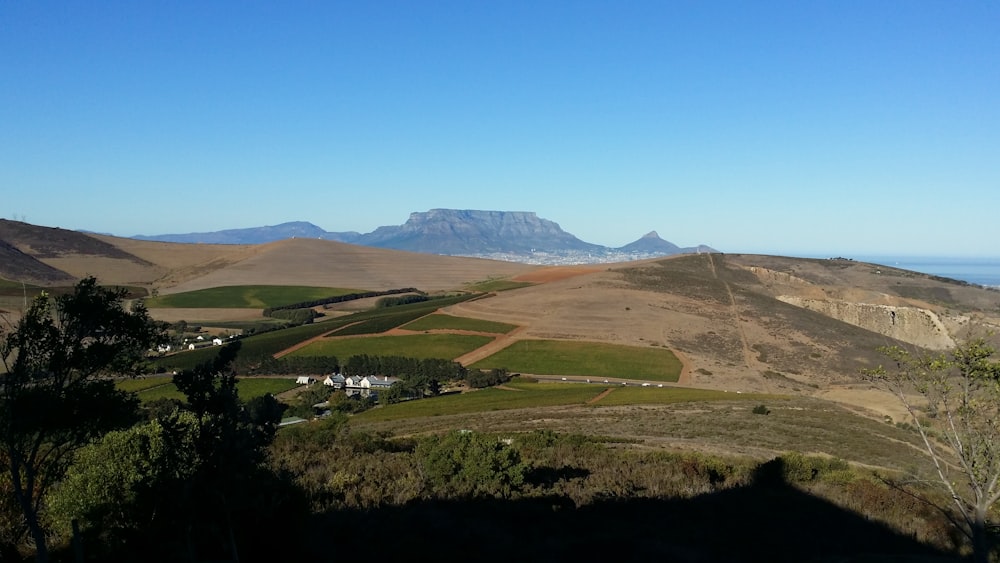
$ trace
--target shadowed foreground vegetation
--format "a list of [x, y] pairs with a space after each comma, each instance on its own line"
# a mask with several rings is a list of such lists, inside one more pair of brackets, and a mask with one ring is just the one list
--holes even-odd
[[[441, 438], [393, 439], [351, 430], [335, 421], [284, 430], [273, 445], [273, 461], [304, 490], [314, 515], [309, 521], [314, 539], [303, 546], [303, 556], [325, 561], [365, 556], [372, 546], [348, 540], [331, 549], [322, 530], [372, 527], [394, 530], [393, 541], [379, 546], [379, 555], [395, 561], [416, 554], [432, 555], [436, 560], [532, 561], [591, 561], [594, 553], [614, 553], [616, 560], [719, 561], [888, 560], [940, 555], [954, 549], [950, 526], [940, 513], [841, 460], [790, 453], [763, 463], [745, 458], [649, 451], [605, 439], [544, 431], [504, 435], [452, 433]], [[460, 462], [440, 466], [433, 449], [451, 441], [461, 444], [464, 435], [468, 443], [479, 443], [478, 455], [494, 461], [479, 465], [463, 457], [468, 452], [455, 445], [448, 457]]]

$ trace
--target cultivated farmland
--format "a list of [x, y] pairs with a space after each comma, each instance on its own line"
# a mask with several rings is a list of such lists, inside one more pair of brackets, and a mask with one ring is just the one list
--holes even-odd
[[423, 417], [427, 417], [524, 408], [534, 408], [567, 405], [581, 405], [594, 398], [604, 391], [603, 387], [581, 384], [534, 383], [514, 381], [502, 388], [489, 388], [467, 393], [441, 396], [433, 398], [404, 402], [365, 412], [357, 416], [358, 420], [371, 421], [384, 421]]
[[[171, 377], [152, 377], [143, 379], [117, 381], [116, 385], [119, 389], [134, 392], [143, 403], [163, 399], [179, 400], [183, 401], [185, 397], [174, 384]], [[290, 377], [282, 378], [258, 378], [237, 378], [236, 388], [239, 398], [244, 401], [268, 394], [276, 395], [297, 387], [295, 379]]]
[[149, 298], [145, 301], [148, 308], [251, 308], [260, 309], [316, 300], [361, 292], [365, 290], [341, 288], [292, 286], [246, 285], [209, 288]]
[[436, 330], [455, 330], [501, 334], [506, 334], [518, 327], [512, 324], [443, 314], [432, 314], [409, 323], [399, 328], [413, 331]]
[[395, 336], [376, 336], [364, 338], [347, 338], [325, 339], [313, 342], [291, 354], [293, 356], [334, 356], [345, 359], [355, 355], [386, 356], [398, 356], [425, 359], [439, 358], [451, 360], [484, 345], [492, 340], [489, 336], [448, 334], [418, 334]]
[[478, 369], [506, 368], [512, 371], [534, 374], [594, 376], [672, 382], [678, 381], [682, 366], [680, 360], [669, 350], [649, 347], [645, 348], [598, 343], [574, 341], [536, 340], [519, 340], [508, 347], [470, 366]]

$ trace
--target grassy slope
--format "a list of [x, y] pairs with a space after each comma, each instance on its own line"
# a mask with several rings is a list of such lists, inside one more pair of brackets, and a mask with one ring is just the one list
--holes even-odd
[[657, 381], [676, 382], [679, 376], [682, 364], [670, 350], [658, 348], [644, 348], [597, 343], [542, 340], [521, 340], [485, 359], [475, 363], [470, 367], [483, 369], [503, 367], [518, 372], [552, 375], [577, 375], [597, 377], [616, 377]]
[[[160, 377], [141, 380], [128, 380], [119, 382], [115, 384], [121, 389], [136, 392], [142, 402], [148, 402], [159, 399], [169, 399], [184, 400], [184, 396], [177, 388], [169, 377]], [[237, 381], [237, 392], [240, 399], [244, 401], [267, 394], [278, 394], [296, 387], [295, 377], [286, 378], [244, 378]], [[138, 386], [133, 382], [145, 382], [147, 386]]]
[[453, 359], [484, 345], [492, 340], [489, 336], [444, 334], [420, 334], [396, 336], [377, 336], [358, 338], [328, 339], [314, 342], [294, 352], [292, 356], [335, 356], [339, 358], [345, 358], [355, 355], [386, 356], [399, 356], [424, 359], [432, 358]]
[[293, 286], [244, 285], [211, 288], [150, 298], [145, 302], [148, 308], [263, 308], [279, 306], [360, 292], [363, 290], [340, 288]]
[[443, 314], [432, 314], [409, 323], [400, 328], [413, 331], [430, 330], [459, 330], [502, 334], [506, 334], [518, 327], [512, 324], [465, 317], [459, 317]]

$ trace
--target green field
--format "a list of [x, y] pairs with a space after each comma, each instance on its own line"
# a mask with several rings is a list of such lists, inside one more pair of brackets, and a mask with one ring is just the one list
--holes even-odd
[[[240, 357], [247, 357], [251, 358], [275, 354], [301, 342], [328, 332], [336, 331], [335, 336], [350, 334], [368, 334], [391, 329], [433, 312], [439, 308], [474, 298], [474, 293], [381, 309], [362, 311], [354, 314], [314, 323], [254, 335], [240, 339], [241, 346]], [[191, 351], [186, 351], [153, 360], [152, 365], [169, 371], [190, 369], [202, 363], [213, 360], [219, 351], [214, 347], [206, 347]]]
[[478, 319], [463, 317], [459, 317], [443, 314], [432, 314], [402, 326], [403, 329], [416, 331], [427, 330], [459, 330], [501, 334], [505, 334], [518, 327], [511, 324]]
[[787, 398], [775, 395], [748, 393], [732, 393], [714, 390], [684, 388], [676, 387], [653, 387], [623, 386], [613, 388], [613, 391], [594, 404], [600, 406], [608, 406], [650, 404], [666, 404], [682, 402], [711, 401], [735, 401], [772, 401]]
[[507, 386], [518, 390], [489, 388], [471, 392], [403, 402], [367, 411], [357, 415], [357, 419], [363, 421], [386, 421], [412, 418], [525, 408], [531, 408], [567, 405], [581, 405], [592, 399], [604, 391], [607, 387], [584, 384], [511, 382]]
[[535, 285], [534, 283], [528, 282], [520, 282], [504, 279], [496, 279], [494, 280], [487, 280], [470, 284], [465, 287], [471, 291], [486, 292], [496, 292], [514, 289]]
[[137, 392], [138, 397], [142, 403], [146, 403], [157, 400], [166, 399], [184, 401], [185, 397], [169, 379], [165, 384]]
[[[237, 380], [237, 392], [240, 399], [244, 401], [270, 393], [275, 395], [293, 388], [297, 387], [294, 376], [286, 378], [242, 378]], [[169, 377], [149, 378], [145, 380], [129, 380], [116, 383], [120, 388], [126, 389], [122, 384], [131, 381], [156, 381], [158, 386], [145, 388], [137, 391], [137, 396], [144, 403], [160, 399], [174, 399], [182, 401], [186, 398], [177, 388]]]
[[645, 348], [579, 341], [521, 340], [489, 357], [474, 364], [470, 367], [483, 369], [496, 368], [506, 368], [514, 372], [551, 375], [576, 375], [598, 377], [612, 377], [656, 381], [677, 382], [683, 365], [670, 350], [659, 348]]
[[146, 300], [146, 307], [151, 308], [260, 308], [275, 307], [365, 291], [356, 289], [297, 286], [282, 286], [250, 285], [218, 287], [151, 298]]
[[295, 381], [296, 378], [291, 376], [286, 378], [240, 378], [237, 382], [237, 390], [239, 398], [245, 401], [249, 399], [267, 394], [271, 394], [275, 395], [290, 390], [299, 386]]
[[116, 388], [120, 390], [138, 393], [156, 387], [171, 384], [172, 376], [155, 376], [131, 379], [122, 379], [115, 382]]
[[459, 394], [449, 395], [388, 405], [356, 415], [358, 422], [377, 422], [514, 409], [548, 407], [568, 405], [583, 405], [596, 398], [607, 389], [612, 390], [609, 394], [592, 404], [596, 407], [611, 406], [717, 401], [780, 401], [788, 398], [780, 396], [748, 393], [740, 394], [721, 391], [683, 388], [632, 387], [569, 383], [539, 383], [516, 378], [501, 388], [491, 388]]
[[385, 356], [398, 356], [422, 359], [438, 358], [451, 360], [474, 350], [492, 341], [489, 336], [445, 334], [418, 334], [397, 336], [378, 336], [359, 338], [327, 339], [315, 342], [292, 353], [291, 356], [334, 356], [338, 358], [346, 358], [356, 355]]

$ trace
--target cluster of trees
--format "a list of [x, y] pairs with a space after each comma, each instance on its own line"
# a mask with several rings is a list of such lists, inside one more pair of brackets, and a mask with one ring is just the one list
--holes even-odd
[[425, 295], [419, 294], [417, 295], [408, 295], [396, 297], [387, 297], [377, 300], [375, 307], [378, 308], [385, 308], [428, 301], [429, 297]]
[[312, 323], [315, 318], [322, 316], [318, 312], [311, 308], [299, 308], [297, 309], [290, 309], [272, 310], [266, 315], [270, 317], [289, 321], [289, 324], [297, 326]]
[[294, 503], [296, 489], [271, 471], [264, 462], [283, 408], [269, 395], [245, 404], [237, 397], [232, 362], [239, 350], [238, 343], [221, 348], [217, 360], [175, 375], [174, 382], [187, 398], [182, 408], [152, 410], [153, 418], [144, 420], [134, 395], [117, 390], [110, 376], [142, 373], [148, 351], [165, 340], [164, 327], [152, 321], [141, 303], [125, 308], [123, 291], [99, 287], [93, 277], [78, 283], [73, 293], [52, 299], [44, 294], [35, 299], [19, 321], [0, 329], [0, 354], [6, 371], [0, 382], [0, 461], [3, 465], [0, 489], [11, 494], [3, 495], [0, 536], [4, 558], [16, 558], [17, 547], [30, 538], [38, 563], [50, 560], [50, 541], [65, 545], [69, 536], [99, 559], [168, 560], [209, 558], [238, 560], [239, 546], [251, 546], [260, 535], [264, 514], [285, 502]]
[[299, 302], [266, 308], [262, 311], [264, 316], [273, 316], [274, 311], [285, 310], [302, 309], [355, 300], [383, 296], [394, 295], [402, 293], [421, 293], [415, 288], [400, 288], [391, 290], [379, 291], [359, 292], [337, 296], [314, 300]]
[[471, 388], [481, 388], [497, 385], [510, 381], [511, 375], [506, 368], [496, 368], [487, 370], [469, 369], [454, 361], [443, 359], [419, 359], [410, 357], [357, 355], [350, 357], [342, 367], [342, 372], [346, 375], [388, 375], [398, 377], [404, 380], [406, 389], [421, 397], [425, 393], [436, 395], [442, 384], [448, 382], [464, 382]]
[[347, 376], [385, 375], [398, 377], [403, 380], [404, 387], [397, 392], [411, 394], [416, 397], [422, 397], [426, 394], [437, 395], [440, 391], [441, 383], [465, 379], [466, 368], [457, 362], [443, 359], [422, 359], [398, 356], [382, 356], [356, 355], [349, 358], [342, 367], [342, 373]]
[[238, 373], [246, 375], [281, 375], [285, 374], [304, 375], [329, 374], [340, 371], [340, 365], [338, 359], [334, 356], [287, 356], [276, 358], [269, 354], [257, 356], [238, 356], [234, 361], [234, 368]]
[[487, 370], [468, 370], [466, 376], [466, 383], [472, 388], [484, 388], [502, 384], [510, 381], [511, 377], [509, 371], [505, 368], [494, 368]]

